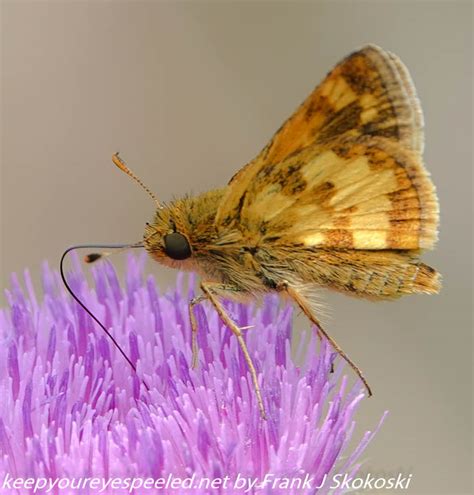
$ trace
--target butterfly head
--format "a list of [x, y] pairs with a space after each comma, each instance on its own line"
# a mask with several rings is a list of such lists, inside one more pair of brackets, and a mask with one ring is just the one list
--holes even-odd
[[172, 206], [159, 208], [152, 223], [147, 223], [144, 235], [144, 243], [145, 248], [154, 259], [162, 264], [175, 268], [185, 269], [189, 269], [192, 260], [193, 252], [187, 226], [179, 207]]

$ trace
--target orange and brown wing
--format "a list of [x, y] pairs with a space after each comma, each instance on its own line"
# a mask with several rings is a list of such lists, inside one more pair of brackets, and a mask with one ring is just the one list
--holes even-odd
[[277, 133], [256, 159], [251, 162], [232, 178], [217, 214], [216, 226], [223, 235], [236, 228], [247, 238], [304, 244], [309, 246], [362, 249], [413, 249], [431, 247], [435, 242], [438, 220], [437, 194], [420, 159], [423, 147], [422, 114], [409, 73], [397, 57], [374, 46], [369, 46], [352, 54], [337, 65]]
[[375, 137], [362, 137], [355, 140], [351, 138], [327, 145], [316, 145], [308, 147], [280, 163], [261, 168], [243, 196], [238, 209], [239, 230], [250, 239], [257, 239], [259, 244], [303, 245], [309, 247], [345, 249], [408, 249], [431, 248], [437, 237], [438, 213], [438, 203], [432, 182], [416, 155], [385, 138]]

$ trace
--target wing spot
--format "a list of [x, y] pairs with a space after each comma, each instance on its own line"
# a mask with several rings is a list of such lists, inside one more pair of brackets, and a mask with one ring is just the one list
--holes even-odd
[[334, 183], [330, 181], [326, 181], [312, 188], [312, 193], [322, 205], [329, 206], [329, 202], [336, 192], [336, 188]]

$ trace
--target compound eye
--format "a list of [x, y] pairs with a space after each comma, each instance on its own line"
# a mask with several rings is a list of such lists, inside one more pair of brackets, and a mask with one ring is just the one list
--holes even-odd
[[183, 260], [188, 258], [192, 255], [190, 244], [185, 236], [178, 232], [174, 232], [164, 236], [165, 251], [166, 255], [173, 259], [178, 260]]

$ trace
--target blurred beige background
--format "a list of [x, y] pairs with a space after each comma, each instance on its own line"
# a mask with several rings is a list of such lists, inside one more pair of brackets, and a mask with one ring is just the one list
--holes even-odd
[[[414, 473], [408, 494], [472, 494], [472, 336], [472, 214], [468, 207], [472, 199], [472, 3], [459, 1], [263, 3], [145, 2], [39, 2], [2, 2], [1, 118], [2, 132], [1, 179], [1, 250], [2, 288], [7, 285], [10, 272], [29, 267], [37, 281], [42, 259], [55, 265], [66, 245], [89, 242], [131, 242], [141, 239], [143, 225], [153, 215], [153, 202], [134, 184], [111, 165], [110, 156], [117, 149], [141, 178], [165, 201], [188, 192], [199, 192], [225, 184], [235, 171], [255, 155], [284, 120], [338, 60], [365, 43], [373, 42], [398, 54], [411, 70], [423, 105], [426, 122], [426, 163], [438, 188], [441, 206], [441, 233], [438, 248], [424, 258], [444, 274], [444, 291], [437, 297], [414, 296], [394, 303], [373, 304], [330, 294], [327, 299], [333, 315], [329, 328], [334, 337], [363, 369], [375, 391], [375, 397], [363, 403], [358, 415], [359, 435], [364, 427], [372, 427], [386, 408], [391, 414], [366, 455], [365, 471], [380, 474]], [[163, 284], [169, 283], [174, 274], [149, 263], [149, 268]], [[116, 256], [115, 265], [123, 266], [123, 257]]]

